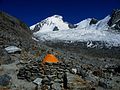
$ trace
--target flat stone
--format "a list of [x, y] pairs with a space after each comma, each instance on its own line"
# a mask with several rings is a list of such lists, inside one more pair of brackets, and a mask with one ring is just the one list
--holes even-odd
[[55, 79], [54, 82], [58, 83], [62, 83], [62, 80], [60, 79]]
[[32, 82], [38, 85], [41, 85], [42, 79], [41, 78], [37, 78]]
[[9, 53], [21, 52], [21, 49], [15, 46], [9, 46], [4, 49]]

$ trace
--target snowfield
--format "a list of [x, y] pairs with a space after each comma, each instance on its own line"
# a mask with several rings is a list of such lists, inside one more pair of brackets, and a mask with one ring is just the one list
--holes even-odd
[[113, 32], [106, 31], [94, 30], [88, 30], [83, 29], [79, 30], [69, 30], [57, 31], [45, 33], [41, 33], [37, 34], [34, 33], [34, 37], [35, 35], [39, 40], [46, 41], [56, 41], [58, 40], [71, 41], [71, 43], [76, 41], [80, 42], [84, 42], [85, 40], [85, 42], [90, 41], [99, 41], [106, 42], [107, 46], [120, 46], [120, 34]]
[[[68, 23], [67, 23], [62, 20], [62, 16], [57, 15], [53, 15], [55, 16], [49, 17], [48, 18], [30, 27], [32, 31], [33, 30], [34, 30], [36, 25], [37, 25], [38, 28], [39, 26], [39, 30], [33, 33], [34, 37], [35, 37], [39, 40], [44, 42], [47, 41], [57, 42], [58, 41], [65, 41], [65, 43], [73, 43], [77, 41], [78, 42], [87, 42], [87, 47], [91, 47], [93, 45], [92, 41], [95, 41], [102, 42], [108, 47], [112, 47], [112, 46], [116, 47], [120, 46], [120, 34], [116, 32], [114, 32], [109, 28], [108, 24], [107, 24], [111, 17], [109, 15], [103, 19], [98, 21], [96, 24], [91, 24], [90, 26], [90, 22], [92, 19], [90, 18], [86, 19], [76, 24], [73, 25], [77, 25], [77, 27], [72, 29], [68, 27]], [[57, 31], [53, 31], [54, 27], [56, 27], [60, 30]]]
[[62, 20], [63, 18], [63, 17], [58, 15], [54, 15], [54, 16], [46, 18], [46, 19], [41, 21], [41, 22], [31, 26], [30, 29], [33, 30], [34, 30], [34, 29], [37, 24], [40, 29], [37, 33], [41, 32], [45, 32], [54, 31], [52, 30], [56, 27], [60, 30], [69, 29], [68, 24], [69, 23], [67, 23]]

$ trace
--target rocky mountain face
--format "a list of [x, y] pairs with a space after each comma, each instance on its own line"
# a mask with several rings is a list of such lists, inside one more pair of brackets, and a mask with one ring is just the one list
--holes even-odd
[[[55, 31], [54, 29], [58, 28], [56, 29], [61, 30], [74, 29], [78, 27], [82, 28], [86, 28], [91, 29], [89, 28], [96, 29], [100, 29], [98, 30], [103, 29], [107, 29], [108, 27], [110, 28], [119, 30], [120, 25], [119, 27], [120, 15], [120, 11], [118, 8], [117, 10], [113, 10], [112, 14], [107, 16], [106, 18], [103, 18], [107, 20], [98, 20], [94, 18], [89, 18], [82, 21], [76, 24], [71, 24], [67, 22], [65, 22], [63, 21], [63, 17], [58, 15], [55, 15], [47, 18], [38, 23], [31, 26], [30, 27], [30, 28], [33, 32], [42, 31], [42, 30], [46, 31], [49, 29], [51, 29], [51, 31]], [[105, 28], [104, 26], [106, 25], [107, 27]], [[104, 28], [100, 28], [100, 26], [102, 27]], [[47, 29], [47, 30], [43, 30], [45, 29]], [[101, 24], [103, 25], [100, 25]]]
[[77, 25], [71, 24], [63, 21], [63, 17], [59, 15], [55, 15], [50, 17], [49, 17], [45, 19], [38, 23], [31, 26], [30, 25], [30, 30], [31, 28], [32, 32], [36, 33], [40, 31], [40, 32], [53, 31], [65, 30], [75, 28], [77, 27]]
[[12, 16], [11, 16], [8, 14], [4, 12], [0, 12], [0, 47], [3, 48], [7, 47], [8, 46], [12, 45], [24, 48], [28, 48], [30, 44], [30, 42], [34, 41], [32, 39], [32, 34], [26, 24]]
[[35, 42], [32, 38], [32, 34], [27, 25], [21, 21], [14, 17], [4, 12], [0, 12], [0, 53], [1, 51], [0, 56], [0, 63], [4, 63], [5, 64], [13, 62], [13, 60], [11, 60], [11, 58], [7, 51], [5, 49], [6, 47], [13, 46], [19, 47], [19, 48], [27, 50], [31, 48], [30, 47], [34, 44], [35, 44]]
[[108, 25], [114, 29], [115, 29], [119, 31], [120, 29], [120, 10], [118, 9], [119, 10], [114, 10], [112, 13], [111, 18], [108, 23]]

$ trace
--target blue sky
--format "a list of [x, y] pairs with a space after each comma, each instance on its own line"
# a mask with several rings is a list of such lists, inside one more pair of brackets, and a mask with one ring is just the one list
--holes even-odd
[[111, 14], [112, 10], [115, 9], [120, 9], [120, 0], [0, 0], [0, 10], [4, 11], [18, 18], [28, 24], [29, 26], [38, 22], [44, 19], [49, 16], [56, 15], [54, 14], [61, 15], [64, 17], [64, 21], [66, 21], [72, 23], [77, 23], [84, 19], [89, 18], [93, 18], [93, 17], [97, 19], [101, 19], [108, 15], [109, 14]]

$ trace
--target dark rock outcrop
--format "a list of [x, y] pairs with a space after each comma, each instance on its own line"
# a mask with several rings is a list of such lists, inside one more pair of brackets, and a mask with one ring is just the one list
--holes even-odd
[[32, 32], [36, 32], [40, 30], [41, 26], [41, 24], [39, 24], [35, 26], [34, 30], [32, 30]]
[[73, 24], [70, 24], [69, 22], [68, 26], [70, 29], [77, 28], [77, 25]]
[[111, 25], [113, 29], [116, 29], [120, 31], [120, 10], [118, 8], [116, 11], [115, 9], [112, 13], [111, 18], [108, 23], [109, 26], [111, 27]]
[[93, 18], [92, 18], [89, 24], [92, 25], [93, 24], [95, 24], [99, 21], [97, 19]]
[[53, 30], [54, 31], [59, 31], [58, 27], [55, 26]]

